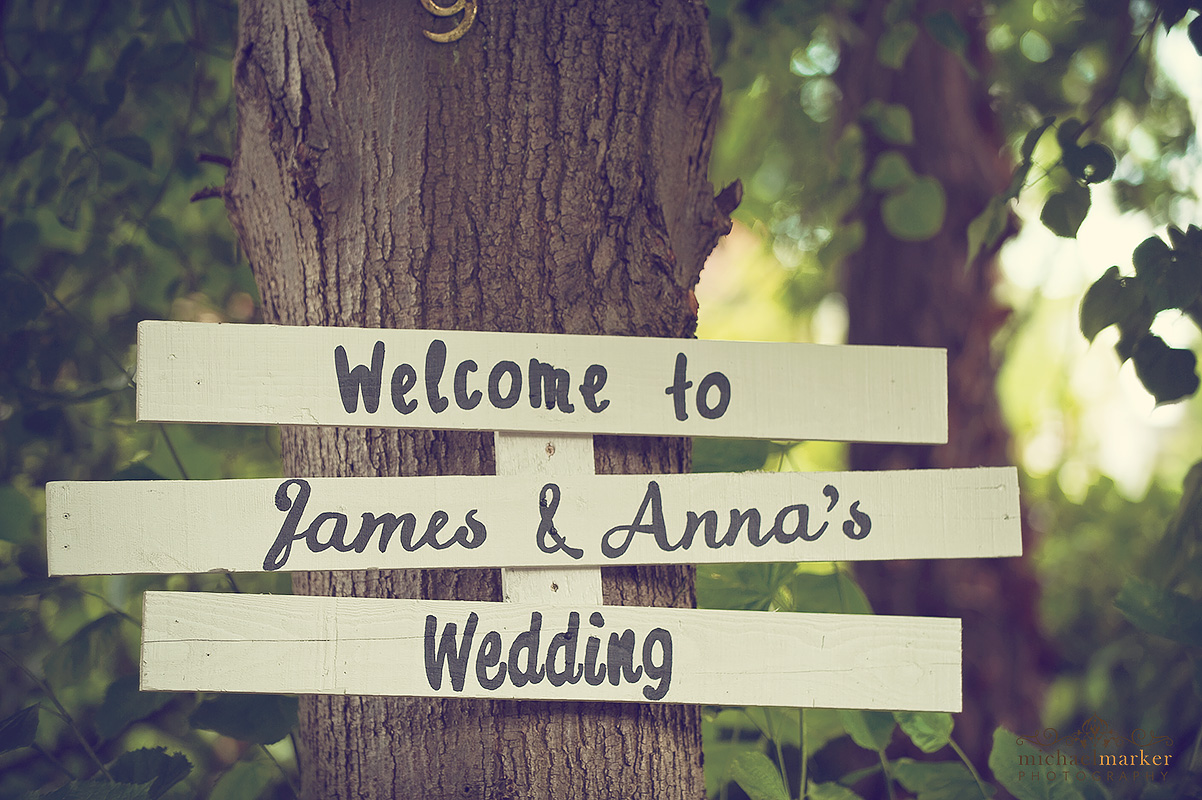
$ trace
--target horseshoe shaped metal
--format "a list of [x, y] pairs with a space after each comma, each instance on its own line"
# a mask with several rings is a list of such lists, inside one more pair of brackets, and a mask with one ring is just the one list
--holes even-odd
[[446, 33], [436, 33], [423, 29], [424, 35], [430, 40], [440, 43], [447, 43], [455, 41], [463, 37], [471, 27], [475, 20], [477, 12], [477, 5], [476, 0], [458, 0], [449, 6], [439, 6], [432, 0], [421, 0], [423, 7], [431, 14], [438, 17], [450, 17], [460, 12], [464, 12], [463, 18], [456, 27]]

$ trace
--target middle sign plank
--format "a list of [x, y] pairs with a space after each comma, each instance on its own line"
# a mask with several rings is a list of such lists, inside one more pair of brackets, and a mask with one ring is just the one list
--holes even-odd
[[696, 474], [690, 475], [484, 476], [270, 479], [207, 481], [59, 482], [47, 486], [48, 559], [51, 574], [175, 573], [410, 568], [575, 567], [626, 564], [815, 561], [996, 557], [1022, 554], [1016, 469], [1012, 467], [886, 472]]

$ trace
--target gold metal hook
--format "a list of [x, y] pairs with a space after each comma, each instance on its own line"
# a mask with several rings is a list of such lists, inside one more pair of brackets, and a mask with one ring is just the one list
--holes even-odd
[[435, 33], [427, 30], [423, 30], [424, 35], [433, 42], [446, 43], [455, 41], [463, 37], [471, 27], [475, 20], [477, 12], [476, 0], [458, 0], [450, 6], [440, 6], [431, 0], [421, 0], [423, 7], [430, 13], [439, 17], [449, 17], [463, 10], [464, 16], [456, 27], [445, 33]]

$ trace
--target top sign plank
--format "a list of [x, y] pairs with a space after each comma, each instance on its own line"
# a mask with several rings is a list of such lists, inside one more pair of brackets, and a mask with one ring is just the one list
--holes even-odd
[[139, 324], [137, 400], [139, 421], [356, 426], [544, 432], [921, 443], [945, 443], [947, 430], [946, 354], [941, 349], [728, 342], [624, 337], [155, 322]]

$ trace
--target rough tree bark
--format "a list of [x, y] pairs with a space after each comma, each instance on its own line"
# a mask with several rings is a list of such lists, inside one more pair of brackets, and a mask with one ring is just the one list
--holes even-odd
[[[902, 242], [892, 236], [881, 221], [880, 196], [867, 189], [858, 213], [866, 226], [865, 246], [846, 261], [843, 283], [850, 316], [849, 341], [859, 344], [911, 345], [947, 348], [949, 376], [949, 443], [941, 447], [854, 445], [849, 458], [853, 469], [897, 469], [995, 466], [1013, 463], [1008, 429], [1001, 414], [996, 392], [997, 362], [992, 342], [1008, 313], [994, 300], [995, 253], [988, 253], [967, 266], [967, 225], [1009, 182], [1011, 165], [1002, 154], [1004, 140], [984, 82], [969, 75], [956, 54], [921, 33], [901, 70], [888, 69], [875, 58], [889, 0], [867, 0], [854, 17], [861, 34], [843, 57], [837, 80], [844, 94], [843, 119], [853, 122], [870, 99], [905, 105], [913, 119], [915, 145], [901, 148], [882, 141], [866, 126], [866, 165], [887, 149], [901, 149], [917, 173], [938, 178], [947, 194], [947, 216], [940, 234], [924, 242]], [[956, 718], [956, 737], [979, 767], [986, 764], [995, 725], [1028, 731], [1038, 730], [1040, 701], [1050, 663], [1037, 616], [1038, 588], [1027, 558], [984, 561], [873, 562], [857, 565], [857, 572], [876, 612], [963, 617], [964, 712]], [[965, 30], [975, 32], [968, 59], [982, 66], [978, 4], [970, 0], [938, 0], [917, 5], [916, 18], [949, 10]], [[1025, 553], [1031, 550], [1030, 529], [1024, 526]]]
[[[477, 20], [464, 38], [446, 45], [427, 40], [422, 30], [446, 30], [454, 23], [429, 15], [417, 0], [343, 1], [245, 0], [235, 70], [240, 135], [226, 195], [228, 210], [255, 272], [268, 321], [281, 324], [550, 332], [678, 337], [691, 335], [696, 320], [689, 298], [705, 258], [730, 222], [716, 207], [706, 173], [720, 87], [712, 75], [704, 10], [700, 0], [673, 0], [652, 4], [607, 0], [578, 4], [481, 0]], [[299, 755], [306, 798], [702, 797], [698, 709], [678, 706], [452, 701], [365, 697], [305, 697], [301, 704]], [[289, 475], [490, 474], [493, 470], [492, 435], [454, 432], [291, 428], [281, 438]], [[499, 600], [498, 571], [302, 573], [293, 580], [297, 593]], [[606, 603], [687, 606], [693, 604], [692, 572], [682, 568], [626, 568], [604, 572]], [[597, 439], [597, 472], [682, 472], [690, 459], [686, 440]]]

